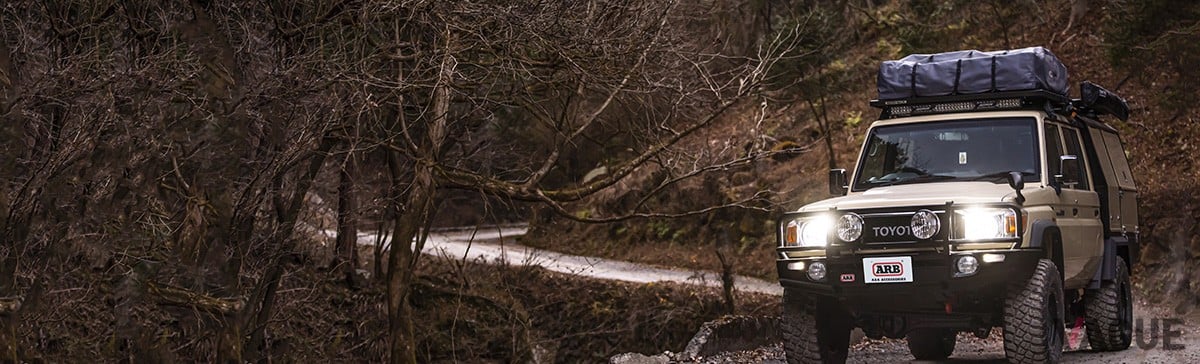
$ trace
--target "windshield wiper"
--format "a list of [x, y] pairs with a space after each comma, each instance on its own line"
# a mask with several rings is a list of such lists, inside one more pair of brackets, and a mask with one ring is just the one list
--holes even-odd
[[903, 179], [892, 181], [877, 185], [876, 187], [888, 186], [914, 183], [938, 181], [954, 179], [958, 177], [947, 175], [924, 174], [913, 178]]
[[[1000, 172], [996, 172], [969, 178], [966, 180], [973, 181], [986, 181], [1001, 182], [1006, 181], [1011, 171], [1002, 171]], [[1021, 172], [1022, 176], [1033, 176], [1036, 174], [1029, 172]]]

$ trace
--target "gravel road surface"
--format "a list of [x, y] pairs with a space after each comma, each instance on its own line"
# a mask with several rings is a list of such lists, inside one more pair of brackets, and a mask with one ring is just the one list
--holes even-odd
[[[1102, 363], [1106, 364], [1131, 363], [1200, 363], [1200, 321], [1200, 317], [1184, 317], [1152, 304], [1140, 302], [1135, 305], [1135, 320], [1141, 318], [1146, 325], [1142, 333], [1137, 333], [1135, 324], [1134, 343], [1128, 350], [1116, 352], [1094, 352], [1089, 350], [1085, 333], [1082, 328], [1073, 336], [1068, 330], [1068, 344], [1073, 344], [1064, 356], [1063, 363]], [[960, 332], [954, 353], [945, 363], [1005, 363], [1002, 339], [999, 330], [994, 330], [987, 339], [979, 339], [970, 334]], [[938, 363], [926, 361], [915, 361], [909, 353], [905, 341], [900, 339], [889, 339], [877, 340], [865, 339], [852, 347], [847, 363]], [[778, 344], [750, 351], [725, 353], [697, 360], [702, 363], [785, 363], [782, 349]], [[1158, 337], [1153, 347], [1147, 344], [1145, 350], [1138, 346], [1139, 337], [1148, 344], [1155, 339], [1149, 336], [1150, 326], [1149, 319], [1161, 319], [1168, 318], [1184, 320], [1182, 325], [1172, 326], [1172, 331], [1177, 331], [1181, 337], [1171, 339], [1171, 344], [1177, 347], [1173, 350], [1164, 349], [1162, 337]]]

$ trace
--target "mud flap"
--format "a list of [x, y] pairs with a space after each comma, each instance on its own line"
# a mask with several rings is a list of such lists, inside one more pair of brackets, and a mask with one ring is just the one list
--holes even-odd
[[1100, 289], [1102, 281], [1109, 281], [1115, 278], [1116, 274], [1116, 268], [1118, 251], [1117, 249], [1118, 245], [1128, 245], [1128, 238], [1116, 236], [1105, 239], [1104, 244], [1104, 249], [1101, 266], [1096, 271], [1093, 278], [1087, 288], [1090, 289]]

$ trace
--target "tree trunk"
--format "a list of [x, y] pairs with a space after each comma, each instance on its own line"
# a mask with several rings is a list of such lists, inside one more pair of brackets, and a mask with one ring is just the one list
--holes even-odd
[[[431, 103], [432, 118], [428, 122], [424, 144], [419, 150], [413, 151], [417, 160], [412, 161], [412, 178], [404, 205], [395, 207], [395, 224], [387, 271], [387, 304], [388, 310], [390, 363], [416, 363], [413, 320], [409, 297], [417, 259], [424, 244], [424, 233], [420, 239], [415, 239], [424, 224], [432, 216], [437, 185], [434, 174], [447, 133], [449, 108], [451, 99], [450, 88], [456, 62], [449, 54], [450, 43], [449, 30], [445, 30], [446, 48], [441, 64]], [[389, 162], [393, 176], [400, 176], [400, 153], [393, 152]], [[406, 134], [409, 127], [400, 112], [401, 127]], [[404, 186], [394, 185], [394, 191], [404, 191]], [[395, 178], [392, 183], [398, 183], [399, 179]]]
[[[409, 184], [406, 197], [395, 201], [403, 201], [402, 205], [393, 206], [393, 230], [387, 265], [387, 298], [389, 333], [390, 363], [416, 363], [414, 327], [412, 312], [409, 300], [413, 278], [415, 274], [416, 258], [423, 245], [423, 239], [417, 239], [424, 222], [432, 212], [434, 195], [436, 191], [432, 165], [418, 161], [412, 164], [413, 177]], [[395, 171], [394, 176], [399, 176], [401, 157], [398, 153], [393, 153], [389, 159], [389, 166]], [[404, 191], [406, 186], [401, 185], [400, 179], [395, 177], [393, 191]]]
[[358, 206], [354, 186], [354, 179], [357, 164], [354, 159], [353, 153], [347, 153], [345, 160], [339, 174], [338, 195], [337, 230], [337, 238], [335, 243], [334, 268], [341, 268], [349, 285], [354, 286], [356, 271], [360, 265], [357, 245], [358, 223]]
[[724, 301], [725, 301], [726, 314], [731, 315], [736, 314], [736, 309], [734, 293], [735, 286], [734, 273], [732, 262], [728, 260], [724, 251], [729, 249], [729, 243], [726, 239], [728, 235], [724, 233], [725, 237], [719, 237], [715, 251], [721, 266], [721, 277]]
[[[377, 235], [374, 243], [373, 252], [373, 263], [372, 265], [374, 270], [373, 275], [375, 277], [383, 277], [384, 275], [383, 261], [384, 247], [390, 240], [390, 236], [385, 232], [387, 228], [387, 222], [391, 220], [390, 213], [385, 213], [379, 221], [375, 230]], [[392, 211], [390, 208], [385, 211]]]
[[396, 211], [393, 237], [387, 265], [387, 304], [388, 310], [390, 363], [416, 363], [413, 321], [412, 312], [409, 302], [415, 253], [411, 244], [419, 231], [420, 221], [429, 208], [434, 186], [431, 171], [423, 168], [417, 168], [406, 203], [404, 212]]
[[284, 270], [284, 265], [293, 252], [295, 239], [293, 235], [298, 217], [307, 193], [334, 144], [334, 139], [329, 135], [325, 135], [318, 148], [314, 153], [306, 171], [301, 175], [291, 196], [277, 220], [280, 230], [273, 238], [278, 240], [274, 254], [265, 276], [255, 287], [247, 304], [239, 314], [239, 320], [227, 329], [222, 339], [226, 342], [221, 351], [218, 361], [227, 362], [257, 361], [257, 349], [261, 347], [265, 337], [264, 331], [273, 311], [273, 305]]
[[833, 147], [832, 134], [824, 104], [825, 100], [823, 95], [820, 99], [821, 111], [818, 111], [817, 107], [813, 101], [809, 100], [807, 102], [824, 136], [828, 155], [828, 165], [829, 169], [833, 169], [837, 168], [835, 151]]

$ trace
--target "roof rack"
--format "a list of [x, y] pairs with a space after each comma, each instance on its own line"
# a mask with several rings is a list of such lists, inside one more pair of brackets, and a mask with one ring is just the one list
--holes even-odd
[[1021, 90], [983, 93], [975, 94], [922, 97], [888, 100], [872, 100], [869, 105], [883, 109], [880, 119], [887, 119], [920, 115], [973, 112], [1028, 109], [1045, 110], [1058, 108], [1067, 109], [1071, 107], [1072, 101], [1069, 97], [1045, 90]]

